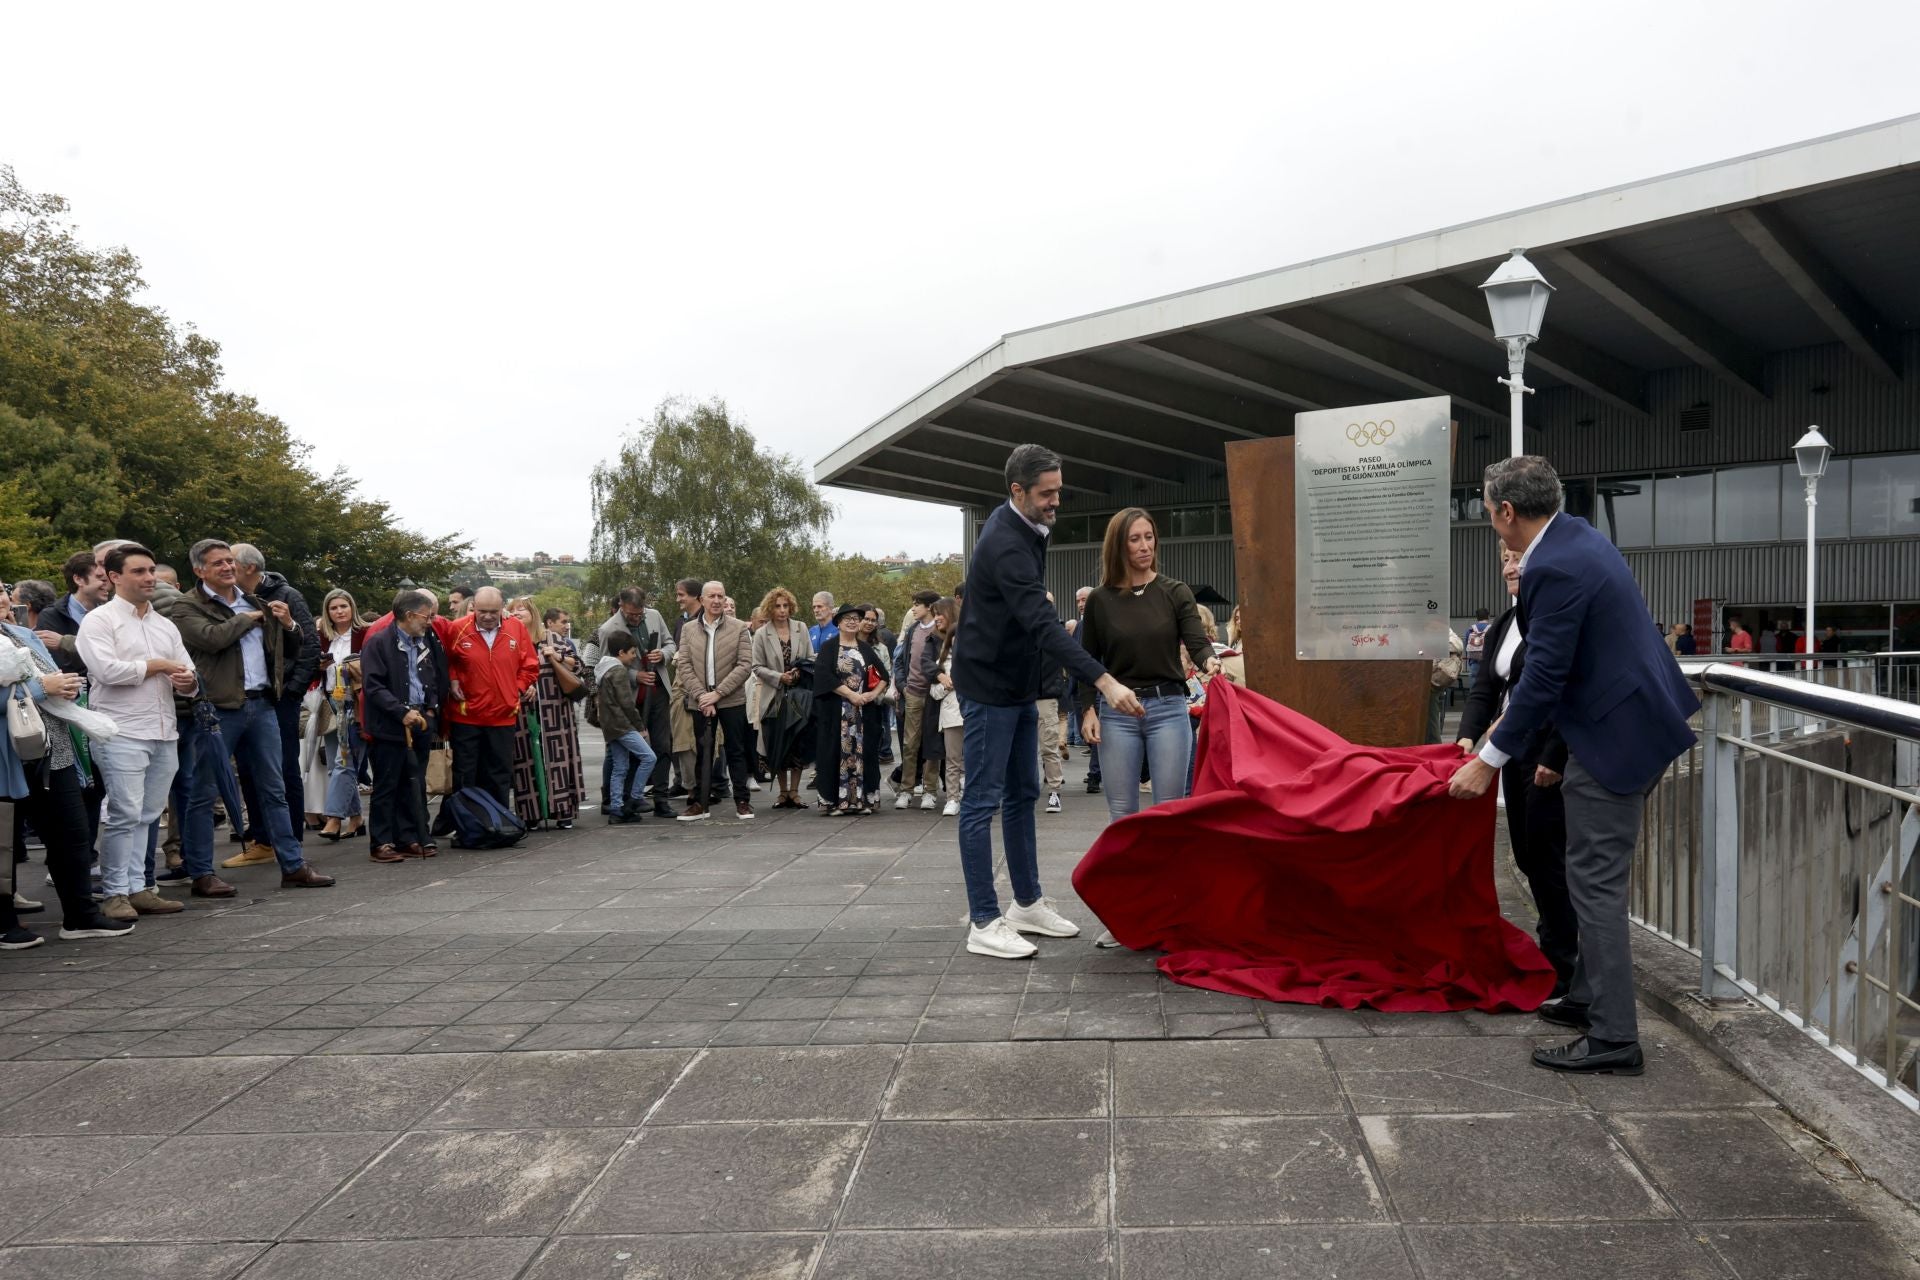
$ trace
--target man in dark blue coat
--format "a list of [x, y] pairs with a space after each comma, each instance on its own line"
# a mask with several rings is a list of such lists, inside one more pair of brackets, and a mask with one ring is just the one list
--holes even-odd
[[[1080, 932], [1044, 899], [1038, 877], [1034, 808], [1039, 795], [1038, 701], [1046, 672], [1063, 667], [1082, 682], [1095, 683], [1113, 710], [1136, 716], [1145, 714], [1136, 695], [1097, 664], [1065, 629], [1046, 593], [1045, 554], [1063, 488], [1060, 457], [1040, 445], [1017, 446], [1005, 466], [1010, 501], [987, 518], [970, 558], [952, 660], [952, 678], [964, 715], [965, 788], [959, 813], [958, 834], [971, 921], [967, 945], [970, 953], [1022, 959], [1037, 950], [1021, 933], [1070, 938]], [[994, 882], [991, 829], [994, 812], [1001, 814], [1002, 836], [1015, 904], [1002, 915]]]
[[1646, 625], [1647, 607], [1630, 570], [1610, 541], [1587, 522], [1562, 512], [1562, 487], [1552, 466], [1542, 457], [1519, 455], [1486, 468], [1483, 498], [1491, 523], [1506, 546], [1522, 555], [1518, 617], [1528, 648], [1526, 667], [1488, 741], [1454, 777], [1450, 791], [1459, 798], [1483, 795], [1500, 769], [1549, 720], [1556, 726], [1569, 751], [1562, 784], [1567, 824], [1567, 882], [1579, 926], [1579, 957], [1569, 993], [1541, 1007], [1540, 1017], [1588, 1032], [1567, 1045], [1533, 1052], [1536, 1065], [1562, 1071], [1638, 1074], [1642, 1071], [1627, 913], [1627, 880], [1646, 795], [1670, 762], [1695, 742], [1688, 720], [1700, 705], [1657, 630]]
[[387, 863], [428, 856], [424, 787], [428, 754], [441, 729], [440, 713], [450, 687], [446, 654], [432, 626], [436, 605], [428, 593], [410, 588], [397, 594], [392, 605], [393, 625], [368, 634], [360, 657], [364, 708], [361, 727], [369, 741], [374, 788], [368, 811], [372, 861]]

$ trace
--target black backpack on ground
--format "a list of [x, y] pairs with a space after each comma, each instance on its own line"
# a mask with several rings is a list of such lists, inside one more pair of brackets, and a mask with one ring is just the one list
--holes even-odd
[[528, 828], [511, 809], [503, 806], [489, 792], [477, 787], [466, 787], [454, 793], [444, 802], [454, 824], [455, 842], [459, 847], [477, 849], [505, 848], [517, 844], [527, 834]]

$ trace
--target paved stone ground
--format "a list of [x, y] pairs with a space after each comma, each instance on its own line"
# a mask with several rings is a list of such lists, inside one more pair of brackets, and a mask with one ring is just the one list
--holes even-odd
[[[227, 908], [202, 903], [113, 944], [61, 944], [0, 959], [0, 1186], [9, 1209], [0, 1278], [123, 1275], [145, 1280], [582, 1277], [947, 1277], [969, 1271], [1027, 1277], [1476, 1279], [1561, 1272], [1675, 1280], [1920, 1276], [1916, 1218], [1673, 1027], [1643, 1014], [1650, 1072], [1638, 1080], [1567, 1081], [1530, 1067], [1526, 1051], [1555, 1032], [1530, 1016], [1380, 1014], [1258, 1004], [1166, 984], [1143, 958], [1055, 940], [1024, 964], [966, 956], [952, 820], [893, 812], [852, 822], [795, 814], [537, 835], [510, 853], [462, 853], [391, 867], [366, 862], [364, 843], [314, 851], [339, 888], [283, 894], [261, 869], [234, 873], [245, 896]], [[1105, 816], [1076, 786], [1066, 816], [1041, 819], [1043, 871], [1070, 916], [1067, 873]]]

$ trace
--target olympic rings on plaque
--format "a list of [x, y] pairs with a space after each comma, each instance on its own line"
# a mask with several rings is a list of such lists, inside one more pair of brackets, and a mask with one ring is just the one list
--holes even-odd
[[1345, 433], [1350, 442], [1357, 447], [1376, 446], [1381, 445], [1395, 433], [1395, 424], [1391, 419], [1378, 422], [1354, 423], [1349, 425]]

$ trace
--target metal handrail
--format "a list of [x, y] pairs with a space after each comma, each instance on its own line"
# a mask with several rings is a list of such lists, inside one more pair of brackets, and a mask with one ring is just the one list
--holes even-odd
[[1798, 680], [1729, 663], [1680, 661], [1681, 672], [1699, 686], [1823, 719], [1834, 720], [1909, 741], [1920, 742], [1920, 705]]

